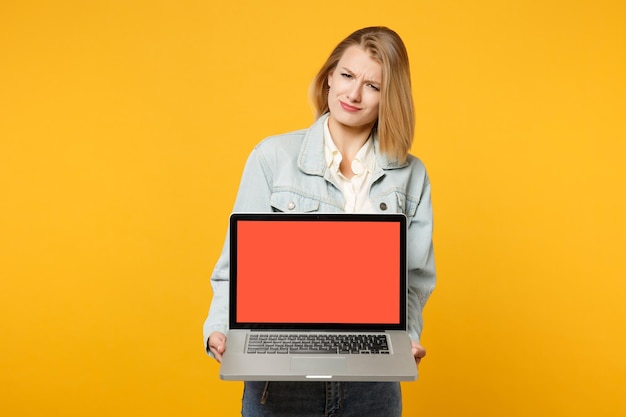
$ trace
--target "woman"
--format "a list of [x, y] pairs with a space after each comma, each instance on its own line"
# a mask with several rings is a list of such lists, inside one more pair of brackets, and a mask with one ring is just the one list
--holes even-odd
[[[408, 322], [414, 357], [418, 364], [427, 351], [418, 343], [422, 328], [422, 309], [434, 287], [435, 277], [432, 243], [432, 216], [429, 181], [423, 164], [409, 153], [414, 133], [414, 118], [408, 57], [403, 42], [396, 33], [386, 27], [371, 27], [359, 30], [350, 35], [335, 48], [313, 82], [311, 94], [317, 113], [315, 123], [308, 129], [268, 138], [255, 147], [246, 164], [233, 212], [348, 212], [369, 213], [402, 212], [408, 217], [409, 309]], [[376, 383], [304, 382], [246, 382], [244, 386], [242, 416], [399, 416], [401, 412], [400, 384], [393, 382]], [[225, 245], [211, 278], [214, 294], [210, 310], [204, 326], [205, 345], [209, 354], [219, 361], [224, 353], [228, 328], [228, 244]], [[328, 238], [345, 239], [349, 245], [349, 237], [335, 236]]]

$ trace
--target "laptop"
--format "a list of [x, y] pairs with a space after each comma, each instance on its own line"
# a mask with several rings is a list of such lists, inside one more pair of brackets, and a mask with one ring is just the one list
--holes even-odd
[[220, 377], [225, 380], [266, 381], [411, 381], [417, 379], [417, 370], [407, 331], [407, 263], [406, 246], [407, 220], [403, 214], [335, 214], [233, 213], [230, 218], [230, 276], [229, 331], [220, 369]]

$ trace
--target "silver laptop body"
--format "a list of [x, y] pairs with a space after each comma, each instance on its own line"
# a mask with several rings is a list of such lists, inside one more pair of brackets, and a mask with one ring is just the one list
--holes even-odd
[[330, 380], [339, 381], [411, 381], [417, 379], [417, 370], [407, 332], [407, 278], [406, 217], [402, 214], [267, 214], [233, 213], [230, 219], [230, 292], [229, 315], [230, 329], [220, 369], [220, 377], [225, 380], [300, 381]]

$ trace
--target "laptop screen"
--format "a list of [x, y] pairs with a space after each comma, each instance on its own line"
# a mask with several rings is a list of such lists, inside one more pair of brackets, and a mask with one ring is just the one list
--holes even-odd
[[299, 215], [274, 214], [270, 215], [236, 215], [231, 225], [231, 315], [236, 323], [274, 327], [328, 327], [333, 324], [342, 327], [369, 327], [379, 325], [385, 328], [403, 325], [406, 270], [404, 241], [406, 224], [404, 215]]

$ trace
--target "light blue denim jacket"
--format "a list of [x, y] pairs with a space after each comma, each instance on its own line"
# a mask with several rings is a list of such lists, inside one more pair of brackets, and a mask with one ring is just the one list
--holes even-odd
[[[257, 144], [246, 162], [233, 212], [289, 212], [293, 213], [310, 212], [344, 212], [344, 198], [338, 186], [334, 184], [325, 161], [323, 133], [327, 114], [320, 118], [308, 129], [270, 137]], [[404, 213], [408, 219], [408, 314], [409, 336], [418, 342], [423, 327], [422, 310], [435, 285], [435, 272], [432, 239], [432, 212], [429, 180], [424, 166], [420, 160], [409, 154], [406, 163], [400, 164], [379, 152], [377, 139], [374, 135], [377, 168], [372, 177], [372, 184], [369, 194], [373, 207], [381, 213]], [[227, 238], [211, 277], [213, 297], [208, 316], [204, 324], [204, 342], [206, 348], [209, 335], [216, 330], [228, 334], [229, 262], [229, 243]]]

